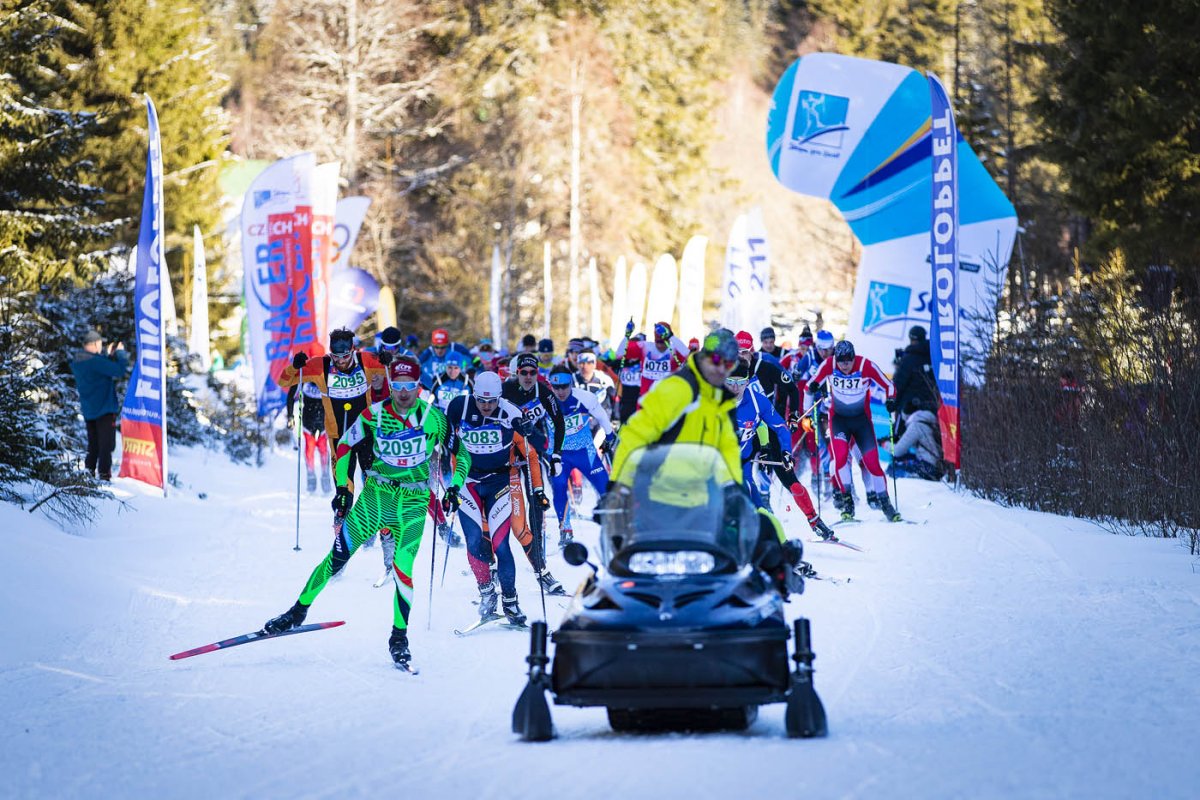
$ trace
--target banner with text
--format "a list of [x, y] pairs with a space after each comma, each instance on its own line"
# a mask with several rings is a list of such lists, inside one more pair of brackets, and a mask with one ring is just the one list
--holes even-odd
[[147, 95], [148, 150], [144, 192], [137, 250], [134, 300], [135, 308], [136, 357], [124, 400], [121, 419], [122, 455], [119, 476], [135, 479], [166, 490], [167, 463], [166, 410], [166, 349], [163, 300], [169, 288], [165, 258], [162, 190], [163, 168], [158, 119], [154, 104]]

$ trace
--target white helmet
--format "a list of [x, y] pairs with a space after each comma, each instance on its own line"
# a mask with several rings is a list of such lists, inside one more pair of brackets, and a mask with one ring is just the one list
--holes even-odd
[[500, 398], [502, 390], [502, 381], [497, 373], [490, 371], [478, 373], [475, 378], [473, 395], [477, 398], [491, 400]]

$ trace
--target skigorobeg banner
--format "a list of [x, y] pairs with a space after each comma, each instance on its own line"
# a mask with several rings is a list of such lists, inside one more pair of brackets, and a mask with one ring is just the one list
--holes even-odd
[[959, 384], [960, 376], [959, 343], [962, 327], [959, 323], [958, 285], [960, 280], [958, 245], [959, 189], [958, 134], [951, 103], [940, 81], [931, 74], [929, 81], [932, 114], [930, 244], [933, 293], [930, 338], [932, 367], [942, 401], [938, 414], [945, 459], [958, 469], [959, 465]]
[[[768, 119], [766, 142], [771, 169], [783, 185], [799, 193], [829, 199], [838, 208], [863, 246], [847, 334], [859, 351], [889, 370], [895, 349], [907, 344], [912, 324], [930, 325], [934, 298], [931, 280], [930, 219], [933, 133], [929, 81], [917, 71], [899, 65], [832, 54], [813, 54], [797, 60], [786, 71], [776, 87]], [[1003, 282], [1016, 230], [1016, 211], [965, 141], [958, 140], [958, 214], [956, 234], [960, 268], [957, 283], [959, 346], [963, 351], [982, 353], [990, 346], [990, 327], [975, 320], [992, 317]]]
[[137, 249], [134, 299], [135, 307], [136, 357], [124, 400], [121, 423], [122, 455], [119, 476], [132, 478], [164, 489], [167, 472], [165, 336], [163, 310], [164, 286], [169, 290], [165, 259], [162, 190], [163, 169], [157, 114], [153, 103], [147, 95], [148, 135], [148, 151], [144, 193]]

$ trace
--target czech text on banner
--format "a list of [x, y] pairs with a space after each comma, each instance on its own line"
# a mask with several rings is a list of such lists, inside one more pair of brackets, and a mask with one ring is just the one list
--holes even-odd
[[244, 281], [250, 356], [252, 361], [259, 416], [267, 416], [284, 407], [287, 395], [278, 387], [278, 378], [294, 352], [312, 345], [318, 339], [312, 302], [311, 261], [311, 207], [308, 194], [316, 157], [309, 152], [274, 162], [256, 178], [246, 193], [241, 214]]

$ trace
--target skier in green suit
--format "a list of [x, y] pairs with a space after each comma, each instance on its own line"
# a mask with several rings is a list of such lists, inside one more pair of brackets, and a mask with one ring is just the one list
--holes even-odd
[[[413, 563], [421, 542], [428, 509], [431, 472], [441, 460], [434, 454], [437, 448], [447, 449], [451, 442], [450, 428], [442, 411], [419, 397], [420, 364], [410, 356], [399, 356], [388, 367], [390, 397], [367, 408], [346, 431], [337, 445], [335, 466], [336, 492], [332, 505], [336, 514], [346, 517], [330, 552], [312, 573], [297, 602], [286, 612], [263, 625], [267, 633], [281, 633], [303, 624], [309, 606], [334, 574], [338, 573], [363, 542], [380, 532], [385, 552], [392, 551], [391, 566], [395, 586], [393, 627], [388, 646], [396, 667], [409, 668], [411, 657], [406, 631], [414, 596]], [[369, 441], [374, 459], [357, 502], [347, 484], [349, 467], [356, 446]], [[471, 456], [459, 439], [456, 446], [454, 475], [442, 501], [447, 512], [458, 507], [458, 496], [470, 468]]]

